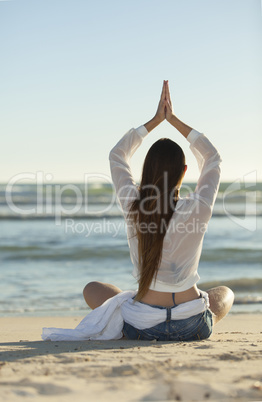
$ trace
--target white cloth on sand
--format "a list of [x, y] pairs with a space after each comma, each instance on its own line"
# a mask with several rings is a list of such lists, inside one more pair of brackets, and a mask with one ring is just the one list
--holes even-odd
[[[138, 329], [143, 329], [150, 328], [165, 321], [166, 319], [166, 309], [161, 309], [153, 307], [149, 305], [134, 301], [133, 298], [138, 291], [124, 291], [107, 300], [99, 307], [90, 312], [79, 324], [75, 329], [51, 328], [43, 328], [42, 336], [42, 340], [60, 341], [99, 340], [116, 340], [122, 338], [123, 334], [122, 332], [124, 321]], [[185, 303], [180, 304], [175, 307], [171, 308], [171, 320], [180, 320], [185, 319], [203, 312], [209, 307], [209, 298], [207, 293], [201, 290], [202, 297]]]

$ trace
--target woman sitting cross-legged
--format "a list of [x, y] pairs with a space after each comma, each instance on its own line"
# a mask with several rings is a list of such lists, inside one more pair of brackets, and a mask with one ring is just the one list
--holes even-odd
[[[122, 291], [114, 285], [98, 282], [91, 282], [84, 287], [84, 298], [93, 311], [86, 316], [75, 329], [44, 328], [42, 336], [44, 340], [120, 339], [123, 335], [128, 339], [171, 341], [188, 341], [206, 339], [211, 335], [213, 326], [227, 314], [233, 304], [234, 294], [228, 287], [220, 286], [206, 291], [198, 290], [197, 283], [200, 278], [198, 274], [198, 267], [201, 254], [203, 240], [212, 212], [219, 186], [221, 158], [217, 150], [205, 136], [182, 122], [175, 115], [172, 108], [168, 82], [164, 80], [161, 98], [154, 118], [139, 128], [129, 130], [110, 152], [110, 161], [112, 178], [127, 226], [128, 241], [131, 259], [134, 266], [133, 275], [138, 281], [138, 291]], [[138, 187], [133, 179], [129, 163], [130, 159], [147, 135], [165, 119], [181, 133], [190, 144], [190, 148], [197, 160], [201, 172], [194, 192], [180, 199], [179, 192], [187, 167], [183, 151], [180, 146], [170, 139], [163, 138], [154, 143], [149, 150], [144, 161], [141, 183]]]
[[[212, 212], [219, 186], [221, 158], [217, 150], [205, 136], [182, 122], [174, 114], [171, 102], [168, 82], [164, 81], [161, 97], [155, 117], [139, 128], [129, 130], [110, 152], [110, 160], [112, 179], [125, 217], [131, 258], [134, 265], [133, 274], [139, 283], [138, 291], [133, 298], [135, 305], [140, 305], [139, 320], [143, 320], [143, 314], [148, 314], [146, 308], [150, 305], [153, 317], [161, 312], [163, 320], [155, 325], [155, 319], [147, 320], [145, 328], [138, 328], [134, 319], [124, 317], [123, 333], [127, 339], [187, 340], [204, 339], [211, 335], [213, 325], [226, 315], [233, 304], [234, 294], [229, 288], [222, 286], [211, 289], [206, 292], [199, 290], [196, 284], [199, 279], [198, 266], [201, 253], [203, 240]], [[200, 168], [200, 174], [195, 191], [184, 199], [179, 197], [179, 190], [187, 168], [183, 151], [180, 146], [170, 139], [163, 138], [154, 143], [149, 150], [144, 161], [141, 183], [138, 187], [134, 181], [129, 164], [129, 160], [147, 135], [165, 119], [179, 131], [187, 140]], [[113, 285], [99, 282], [91, 282], [84, 288], [84, 298], [92, 310], [104, 303], [107, 299], [119, 294], [121, 290]], [[183, 320], [179, 312], [182, 306], [184, 311]]]

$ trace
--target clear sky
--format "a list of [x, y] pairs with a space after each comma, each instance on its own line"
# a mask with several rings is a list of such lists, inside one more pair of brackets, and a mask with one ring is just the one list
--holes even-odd
[[[15, 0], [0, 2], [0, 48], [1, 52], [0, 75], [0, 121], [1, 145], [0, 181], [5, 182], [18, 173], [41, 171], [45, 174], [52, 173], [54, 182], [83, 181], [85, 172], [109, 175], [108, 153], [120, 137], [132, 127], [137, 127], [152, 118], [156, 110], [163, 79], [169, 79], [174, 109], [177, 116], [191, 126], [207, 135], [220, 151], [223, 161], [222, 181], [233, 181], [257, 170], [258, 180], [262, 180], [262, 27], [261, 0], [99, 0]], [[187, 180], [192, 181], [198, 178], [197, 165], [184, 138], [165, 121], [147, 137], [133, 158], [132, 165], [135, 178], [139, 179], [144, 156], [153, 142], [162, 137], [169, 137], [178, 142], [185, 151], [188, 165]]]

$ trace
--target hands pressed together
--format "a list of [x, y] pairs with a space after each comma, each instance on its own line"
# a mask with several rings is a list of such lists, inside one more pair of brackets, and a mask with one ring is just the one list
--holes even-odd
[[174, 126], [186, 139], [192, 129], [193, 128], [184, 123], [174, 114], [169, 90], [169, 86], [168, 81], [164, 81], [160, 100], [159, 102], [157, 111], [154, 117], [148, 122], [144, 125], [148, 132], [152, 131], [153, 129], [166, 119], [172, 126]]
[[157, 119], [161, 122], [166, 119], [169, 123], [170, 122], [173, 115], [174, 115], [172, 105], [169, 89], [169, 85], [168, 81], [164, 81], [161, 96], [158, 107], [155, 117]]

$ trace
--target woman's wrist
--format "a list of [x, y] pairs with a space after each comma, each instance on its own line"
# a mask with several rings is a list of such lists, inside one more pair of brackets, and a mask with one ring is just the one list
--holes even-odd
[[155, 115], [151, 120], [144, 124], [144, 125], [148, 132], [152, 131], [152, 130], [160, 124], [160, 123], [164, 120], [159, 117], [160, 116]]
[[178, 118], [173, 114], [172, 114], [169, 119], [170, 120], [168, 120], [170, 124], [171, 124], [176, 128], [178, 122]]
[[192, 129], [193, 128], [189, 126], [184, 123], [180, 120], [173, 114], [172, 114], [171, 118], [168, 120], [170, 124], [174, 126], [186, 139], [188, 136]]

